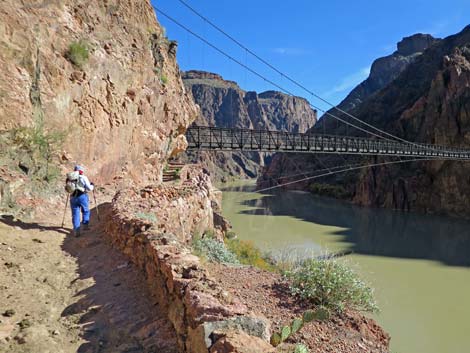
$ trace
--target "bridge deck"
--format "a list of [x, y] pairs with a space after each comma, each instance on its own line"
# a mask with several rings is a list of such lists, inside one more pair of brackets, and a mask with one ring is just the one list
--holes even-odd
[[186, 133], [189, 150], [210, 150], [233, 151], [237, 150], [267, 152], [323, 153], [342, 154], [369, 155], [400, 156], [407, 157], [464, 160], [470, 159], [470, 150], [457, 149], [434, 145], [401, 143], [393, 141], [356, 137], [315, 134], [282, 132], [274, 131], [194, 126], [189, 128]]

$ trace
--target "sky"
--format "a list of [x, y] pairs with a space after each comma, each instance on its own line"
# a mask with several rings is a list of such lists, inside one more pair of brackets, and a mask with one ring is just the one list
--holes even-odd
[[[330, 0], [326, 1], [308, 0], [279, 1], [275, 0], [183, 0], [188, 4], [262, 58], [315, 93], [334, 104], [338, 104], [354, 87], [368, 76], [371, 64], [376, 58], [392, 54], [396, 49], [396, 43], [404, 37], [417, 33], [426, 33], [442, 38], [460, 31], [470, 23], [470, 0], [360, 0], [350, 1]], [[183, 71], [194, 69], [218, 73], [226, 79], [235, 81], [246, 91], [280, 90], [223, 56], [157, 12], [158, 21], [165, 27], [168, 38], [178, 42], [177, 60]], [[244, 50], [234, 44], [189, 10], [178, 0], [152, 0], [152, 4], [239, 61], [293, 94], [303, 97], [322, 110], [329, 107], [303, 90], [290, 83], [286, 78], [262, 64]]]

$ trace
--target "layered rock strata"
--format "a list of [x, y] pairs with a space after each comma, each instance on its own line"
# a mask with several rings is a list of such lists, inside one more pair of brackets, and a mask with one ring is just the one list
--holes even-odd
[[[315, 124], [317, 119], [317, 114], [305, 99], [291, 96], [275, 91], [268, 91], [260, 93], [243, 91], [235, 82], [225, 80], [218, 74], [199, 71], [188, 71], [183, 74], [183, 80], [186, 87], [192, 94], [196, 103], [202, 108], [195, 123], [202, 126], [210, 126], [300, 132], [305, 132]], [[265, 154], [254, 152], [240, 152], [230, 153], [202, 152], [190, 156], [191, 160], [199, 162], [209, 170], [214, 179], [223, 179], [229, 177], [256, 177], [261, 169], [270, 159], [270, 154]]]

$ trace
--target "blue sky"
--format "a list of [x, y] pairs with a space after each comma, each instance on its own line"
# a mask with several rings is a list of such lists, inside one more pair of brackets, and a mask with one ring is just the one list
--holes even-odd
[[[470, 0], [413, 0], [375, 1], [367, 0], [344, 1], [334, 0], [322, 1], [292, 0], [288, 1], [248, 0], [229, 1], [225, 0], [184, 0], [189, 4], [263, 58], [310, 89], [336, 104], [340, 102], [354, 86], [367, 77], [372, 62], [375, 58], [391, 54], [396, 48], [396, 44], [402, 37], [417, 33], [428, 33], [438, 37], [444, 37], [458, 32], [470, 23]], [[160, 22], [166, 29], [167, 36], [178, 41], [178, 61], [182, 70], [196, 69], [220, 73], [224, 78], [236, 81], [243, 89], [261, 91], [275, 89], [269, 84], [258, 78], [214, 51], [161, 15], [157, 15]], [[297, 95], [304, 97], [322, 108], [327, 107], [291, 84], [284, 78], [265, 67], [244, 51], [219, 34], [206, 23], [194, 15], [177, 0], [152, 0], [153, 4], [236, 58]]]

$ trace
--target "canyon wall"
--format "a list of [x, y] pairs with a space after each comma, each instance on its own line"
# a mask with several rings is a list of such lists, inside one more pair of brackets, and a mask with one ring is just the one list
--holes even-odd
[[[49, 195], [64, 196], [62, 188], [48, 191], [47, 198], [34, 188], [45, 184], [60, 187], [63, 173], [77, 163], [84, 165], [90, 178], [100, 186], [119, 183], [118, 191], [111, 204], [104, 205], [106, 237], [146, 274], [152, 292], [165, 308], [178, 337], [179, 351], [192, 353], [237, 351], [267, 353], [273, 350], [269, 343], [270, 322], [260, 315], [256, 315], [210, 275], [199, 258], [191, 254], [190, 247], [194, 236], [210, 231], [220, 240], [230, 226], [220, 215], [220, 192], [214, 189], [206, 172], [200, 167], [186, 166], [179, 173], [179, 181], [162, 184], [162, 172], [169, 158], [186, 148], [184, 131], [198, 116], [198, 109], [183, 84], [176, 61], [176, 43], [167, 39], [158, 23], [150, 0], [99, 0], [94, 2], [82, 0], [50, 0], [24, 1], [3, 0], [0, 7], [0, 205], [23, 201], [33, 208], [57, 207]], [[211, 94], [221, 94], [221, 99], [212, 101], [227, 104], [227, 97], [238, 97], [240, 123], [236, 127], [306, 130], [315, 123], [316, 115], [304, 100], [274, 92], [258, 94], [231, 88], [224, 93], [214, 90]], [[33, 161], [37, 153], [43, 154], [44, 169], [57, 165], [60, 173], [53, 178], [47, 172], [38, 179]], [[61, 135], [64, 139], [57, 150], [50, 149], [51, 138]], [[298, 120], [288, 120], [288, 113]], [[25, 190], [26, 185], [33, 185], [32, 189]]]
[[[468, 131], [470, 122], [469, 107], [469, 68], [470, 26], [460, 33], [441, 40], [423, 41], [432, 44], [421, 54], [417, 55], [392, 81], [357, 105], [350, 102], [348, 106], [354, 108], [349, 111], [360, 119], [400, 137], [412, 141], [464, 148], [469, 148], [470, 144]], [[324, 185], [320, 187], [317, 180], [304, 182], [295, 187], [313, 190], [327, 195], [351, 200], [361, 205], [448, 214], [466, 217], [470, 216], [470, 211], [465, 200], [470, 191], [468, 177], [469, 168], [466, 163], [436, 161], [432, 162], [420, 162], [371, 168], [358, 172], [349, 172], [345, 175], [339, 175], [320, 180]], [[322, 168], [315, 156], [277, 156], [259, 183], [272, 184], [290, 166], [303, 165], [297, 171], [303, 168], [318, 169]], [[343, 126], [336, 127], [333, 119], [325, 118], [328, 132], [342, 134], [348, 130]], [[330, 159], [332, 165], [346, 163], [341, 157], [322, 157], [322, 160]], [[366, 159], [357, 160], [365, 164], [372, 162], [383, 162], [384, 158]], [[402, 50], [412, 51], [417, 46], [407, 45]], [[333, 113], [348, 121], [348, 116], [339, 112]], [[346, 162], [352, 163], [358, 159], [346, 158]], [[321, 119], [313, 131], [321, 128]], [[355, 134], [350, 127], [349, 133]]]
[[[225, 80], [219, 75], [213, 73], [198, 71], [183, 72], [183, 80], [186, 87], [192, 94], [196, 103], [200, 106], [200, 113], [195, 123], [201, 126], [231, 127], [240, 128], [298, 132], [305, 132], [315, 124], [317, 119], [317, 112], [311, 108], [305, 99], [291, 96], [275, 91], [268, 91], [260, 93], [243, 91], [235, 82]], [[271, 154], [252, 152], [236, 152], [232, 153], [214, 152], [201, 152], [197, 154], [190, 154], [190, 159], [202, 163], [215, 179], [225, 179], [231, 177], [256, 177], [263, 166], [270, 160]]]
[[[466, 27], [460, 34], [449, 37], [428, 49], [422, 56], [385, 89], [375, 96], [357, 111], [358, 116], [367, 121], [374, 121], [380, 110], [382, 116], [384, 128], [408, 140], [470, 149], [470, 27]], [[466, 162], [434, 161], [391, 167], [382, 167], [366, 171], [361, 175], [354, 201], [363, 205], [381, 206], [407, 210], [414, 209], [435, 213], [444, 213], [466, 217], [470, 217], [467, 196], [470, 192], [469, 174], [470, 166]]]
[[83, 164], [94, 179], [103, 183], [121, 175], [134, 180], [160, 180], [164, 162], [169, 156], [185, 147], [184, 131], [197, 115], [197, 109], [182, 83], [175, 57], [176, 43], [168, 40], [156, 19], [150, 0], [118, 1], [50, 0], [22, 1], [6, 0], [1, 3], [0, 24], [0, 132], [22, 127], [42, 128], [46, 131], [59, 131], [66, 136], [59, 159], [68, 168], [75, 163]]
[[[388, 85], [395, 79], [428, 48], [441, 40], [428, 35], [419, 33], [402, 39], [397, 45], [397, 50], [390, 55], [376, 59], [372, 64], [368, 78], [355, 87], [337, 107], [342, 110], [349, 112], [358, 107], [370, 97]], [[346, 128], [337, 123], [334, 119], [329, 118], [325, 119], [320, 119], [317, 126], [315, 127], [315, 131], [320, 132], [324, 129], [328, 131], [342, 131]], [[338, 115], [338, 110], [333, 108], [327, 112], [331, 114]], [[342, 114], [341, 118], [347, 120], [351, 120], [346, 116]]]

